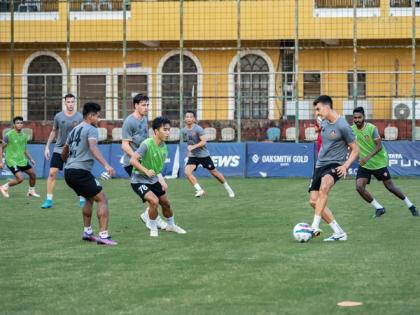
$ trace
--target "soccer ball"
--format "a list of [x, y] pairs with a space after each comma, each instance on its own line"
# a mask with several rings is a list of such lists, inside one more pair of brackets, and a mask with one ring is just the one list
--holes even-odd
[[297, 241], [302, 243], [307, 242], [312, 238], [312, 230], [309, 224], [305, 223], [299, 223], [294, 227], [293, 232], [293, 236]]

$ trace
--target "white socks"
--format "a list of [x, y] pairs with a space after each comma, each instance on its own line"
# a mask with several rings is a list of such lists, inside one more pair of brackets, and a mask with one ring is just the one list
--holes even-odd
[[47, 200], [53, 200], [53, 194], [47, 194]]
[[311, 227], [315, 229], [318, 229], [319, 227], [320, 222], [321, 218], [322, 217], [318, 215], [314, 215], [313, 223], [312, 223]]
[[381, 209], [384, 207], [375, 200], [377, 199], [373, 199], [373, 200], [370, 204], [376, 209]]
[[406, 196], [404, 200], [403, 200], [405, 204], [406, 204], [408, 208], [412, 207], [413, 205], [407, 197]]
[[226, 180], [223, 184], [226, 190], [231, 190], [231, 188], [227, 182]]
[[194, 186], [194, 187], [196, 190], [197, 191], [203, 190], [202, 189], [201, 187], [197, 182]]
[[174, 215], [171, 216], [173, 217], [167, 218], [167, 224], [170, 226], [174, 226], [175, 224], [174, 219]]
[[28, 192], [32, 192], [30, 193], [35, 192], [35, 187], [29, 187], [28, 190]]
[[108, 231], [107, 230], [99, 232], [100, 239], [101, 238], [103, 238], [104, 239], [109, 237]]
[[[150, 229], [157, 229], [157, 224], [156, 219], [154, 220], [150, 219], [149, 222]], [[169, 221], [168, 219], [168, 223], [169, 225]]]
[[340, 225], [334, 220], [330, 223], [329, 222], [330, 227], [331, 227], [335, 234], [341, 234], [345, 233], [342, 229]]
[[88, 234], [92, 234], [93, 232], [92, 227], [90, 226], [86, 227], [84, 227], [84, 232]]
[[7, 183], [2, 186], [4, 189], [9, 189], [9, 183]]

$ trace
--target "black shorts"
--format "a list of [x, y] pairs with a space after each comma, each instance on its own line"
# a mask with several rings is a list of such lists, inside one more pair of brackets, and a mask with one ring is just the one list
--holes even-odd
[[140, 196], [144, 203], [145, 202], [146, 202], [145, 198], [144, 198], [146, 194], [150, 191], [154, 193], [158, 198], [162, 196], [166, 193], [163, 189], [160, 183], [161, 182], [157, 182], [153, 184], [140, 183], [132, 184], [131, 185], [133, 190], [136, 194]]
[[387, 167], [382, 168], [374, 170], [370, 170], [362, 167], [363, 166], [359, 166], [357, 173], [356, 180], [360, 178], [367, 178], [368, 180], [368, 184], [370, 183], [372, 174], [378, 181], [383, 181], [390, 180], [391, 176]]
[[64, 177], [66, 182], [68, 186], [74, 190], [78, 196], [82, 196], [89, 199], [95, 196], [102, 191], [102, 187], [92, 174], [92, 173], [86, 170], [78, 169], [65, 169], [64, 173]]
[[50, 164], [50, 168], [56, 168], [60, 170], [61, 172], [63, 169], [63, 167], [64, 163], [61, 157], [61, 154], [56, 152], [54, 152], [51, 158]]
[[127, 166], [124, 166], [124, 169], [129, 176], [131, 177], [132, 174], [133, 166], [131, 165]]
[[193, 170], [196, 170], [199, 164], [200, 166], [200, 163], [203, 167], [209, 170], [214, 170], [215, 168], [214, 164], [210, 156], [206, 157], [189, 157], [187, 163], [187, 165], [195, 165], [195, 169]]
[[315, 191], [319, 191], [321, 184], [322, 178], [327, 175], [331, 175], [333, 178], [335, 184], [339, 179], [340, 178], [337, 173], [336, 168], [342, 165], [336, 163], [332, 163], [319, 168], [315, 168], [314, 172], [309, 188], [308, 192]]
[[9, 169], [14, 175], [19, 172], [23, 172], [28, 170], [32, 168], [32, 167], [28, 162], [27, 165], [23, 166], [8, 166]]

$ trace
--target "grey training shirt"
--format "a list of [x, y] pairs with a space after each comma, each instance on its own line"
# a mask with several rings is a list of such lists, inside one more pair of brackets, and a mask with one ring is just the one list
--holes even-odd
[[[142, 119], [138, 119], [131, 113], [124, 121], [122, 128], [122, 140], [128, 140], [130, 146], [133, 151], [137, 150], [142, 142], [148, 137], [148, 131], [147, 118], [145, 115]], [[130, 166], [130, 156], [124, 152], [123, 157], [121, 163], [125, 166]]]
[[70, 147], [70, 154], [64, 169], [80, 169], [90, 171], [92, 170], [95, 159], [89, 147], [88, 139], [94, 139], [98, 142], [98, 133], [97, 128], [83, 121], [83, 122], [74, 128], [70, 133], [68, 137], [67, 141]]
[[81, 113], [75, 112], [72, 116], [68, 116], [62, 111], [55, 115], [53, 123], [53, 130], [55, 130], [57, 134], [56, 143], [54, 147], [54, 151], [53, 152], [61, 154], [64, 146], [66, 142], [68, 136], [71, 130], [83, 121], [83, 117]]
[[[184, 141], [189, 145], [194, 145], [200, 142], [200, 137], [204, 135], [204, 129], [195, 123], [189, 130], [186, 126], [182, 129], [183, 137]], [[206, 147], [207, 146], [202, 146], [204, 147], [197, 148], [188, 153], [188, 157], [200, 157], [198, 158], [206, 157], [210, 156], [209, 152]]]
[[322, 143], [321, 147], [316, 164], [316, 168], [319, 168], [329, 164], [336, 163], [343, 165], [347, 158], [348, 146], [356, 140], [355, 136], [351, 128], [347, 122], [344, 118], [340, 116], [333, 124], [325, 120], [321, 124], [321, 131]]

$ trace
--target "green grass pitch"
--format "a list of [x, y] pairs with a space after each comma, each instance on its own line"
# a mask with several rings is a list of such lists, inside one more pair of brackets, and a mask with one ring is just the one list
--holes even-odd
[[[61, 180], [57, 183], [54, 208], [45, 210], [40, 208], [42, 200], [25, 197], [27, 182], [10, 190], [11, 199], [0, 199], [0, 314], [253, 314], [420, 314], [420, 219], [413, 217], [403, 203], [385, 190], [381, 183], [374, 181], [368, 188], [387, 209], [387, 213], [379, 219], [372, 219], [373, 209], [359, 197], [354, 189], [354, 180], [341, 180], [332, 190], [329, 205], [350, 238], [347, 242], [326, 243], [321, 240], [331, 233], [329, 226], [321, 224], [324, 234], [306, 244], [296, 243], [292, 237], [292, 227], [299, 222], [312, 223], [313, 212], [307, 201], [308, 179], [229, 179], [230, 183], [236, 193], [236, 199], [229, 199], [222, 185], [212, 179], [200, 180], [208, 195], [195, 200], [193, 189], [185, 180], [169, 180], [169, 194], [177, 223], [189, 232], [185, 236], [161, 231], [158, 239], [151, 239], [145, 227], [138, 219], [140, 211], [146, 207], [130, 188], [128, 180], [115, 179], [104, 183], [104, 189], [109, 199], [110, 211], [110, 233], [120, 244], [114, 248], [82, 242], [82, 221], [77, 197]], [[420, 206], [419, 179], [395, 179], [395, 183], [405, 192], [414, 203]], [[361, 301], [364, 305], [353, 308], [339, 308], [336, 303], [344, 300]], [[45, 180], [40, 180], [37, 185], [39, 193], [45, 196]], [[94, 215], [94, 227], [97, 232], [97, 223]]]

